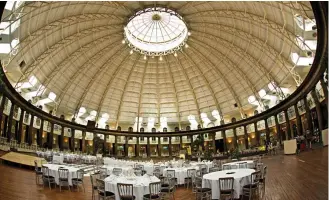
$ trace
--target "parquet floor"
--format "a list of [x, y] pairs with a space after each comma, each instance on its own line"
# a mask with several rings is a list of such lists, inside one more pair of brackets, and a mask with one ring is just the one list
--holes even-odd
[[[321, 200], [328, 199], [328, 148], [324, 148], [307, 152], [304, 152], [298, 156], [292, 155], [288, 156], [280, 155], [269, 157], [264, 159], [264, 163], [268, 166], [268, 175], [266, 185], [266, 200]], [[70, 192], [66, 190], [60, 193], [58, 188], [50, 190], [46, 186], [45, 190], [42, 186], [37, 186], [35, 183], [35, 175], [33, 171], [5, 165], [0, 165], [0, 200], [66, 200], [70, 199], [81, 200], [91, 200], [91, 189], [89, 177], [86, 177], [85, 182], [86, 192]], [[184, 188], [178, 188], [175, 197], [176, 200], [191, 200], [195, 198], [191, 191]]]

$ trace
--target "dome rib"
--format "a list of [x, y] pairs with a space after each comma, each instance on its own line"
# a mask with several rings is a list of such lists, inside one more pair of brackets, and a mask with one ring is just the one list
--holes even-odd
[[201, 53], [194, 48], [192, 44], [191, 47], [191, 48], [194, 52], [195, 49], [195, 52], [193, 53], [197, 54], [197, 51], [202, 57], [206, 58], [204, 60], [211, 63], [212, 69], [217, 72], [218, 75], [220, 79], [221, 79], [225, 82], [224, 83], [229, 90], [232, 96], [238, 105], [240, 113], [240, 114], [244, 116], [244, 111], [243, 113], [242, 105], [238, 97], [233, 89], [231, 85], [228, 81], [227, 79], [222, 73], [218, 67], [216, 67], [216, 65], [202, 53]]

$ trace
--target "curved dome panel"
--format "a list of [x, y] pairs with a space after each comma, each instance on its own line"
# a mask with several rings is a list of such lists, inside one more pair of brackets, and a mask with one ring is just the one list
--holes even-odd
[[[9, 77], [17, 88], [34, 76], [42, 86], [37, 89], [35, 96], [44, 95], [50, 92], [56, 94], [56, 114], [76, 115], [81, 107], [94, 112], [96, 119], [106, 112], [109, 123], [135, 122], [136, 117], [148, 118], [153, 116], [159, 124], [161, 117], [166, 117], [168, 122], [188, 122], [188, 116], [194, 115], [197, 121], [201, 122], [201, 113], [206, 113], [211, 119], [213, 110], [218, 110], [221, 116], [243, 116], [254, 106], [248, 102], [248, 97], [253, 96], [258, 103], [263, 105], [263, 97], [258, 93], [263, 89], [269, 91], [268, 85], [272, 82], [279, 86], [291, 88], [296, 88], [308, 71], [306, 67], [299, 70], [291, 59], [292, 52], [303, 56], [305, 51], [298, 44], [296, 38], [305, 32], [296, 24], [296, 15], [312, 19], [312, 9], [308, 2], [159, 2], [97, 2], [31, 2], [21, 5], [22, 11], [19, 28], [16, 35], [19, 41], [18, 47], [4, 62]], [[132, 50], [124, 39], [124, 30], [130, 18], [140, 10], [154, 7], [169, 8], [183, 18], [190, 33], [185, 45], [173, 53], [161, 56], [148, 56]]]

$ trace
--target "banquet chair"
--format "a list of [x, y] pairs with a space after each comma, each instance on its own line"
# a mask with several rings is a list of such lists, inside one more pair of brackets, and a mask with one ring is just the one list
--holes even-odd
[[261, 177], [261, 173], [260, 171], [256, 171], [251, 174], [251, 183], [244, 186], [243, 185], [242, 194], [242, 199], [244, 200], [259, 199], [259, 182]]
[[40, 177], [42, 179], [43, 174], [39, 167], [38, 168], [37, 160], [34, 160], [35, 169], [36, 179], [36, 184], [39, 184]]
[[233, 200], [234, 198], [234, 194], [233, 196], [234, 190], [233, 188], [234, 184], [234, 178], [232, 177], [228, 177], [224, 178], [219, 178], [219, 187], [220, 199], [225, 199], [230, 198], [228, 199]]
[[212, 193], [210, 188], [203, 188], [202, 185], [202, 178], [200, 177], [195, 177], [194, 180], [194, 190], [196, 194], [196, 200], [211, 200], [211, 197]]
[[174, 195], [176, 188], [175, 188], [176, 183], [176, 179], [172, 177], [173, 178], [168, 178], [168, 183], [167, 187], [163, 187], [163, 185], [161, 185], [161, 194], [163, 199], [171, 199], [171, 198], [175, 199]]
[[247, 162], [242, 162], [244, 163], [239, 163], [239, 169], [244, 169], [249, 168], [247, 166]]
[[92, 199], [94, 200], [95, 198], [95, 190], [98, 191], [97, 185], [96, 182], [97, 179], [100, 178], [100, 174], [98, 173], [93, 173], [95, 174], [91, 174], [90, 177], [92, 188]]
[[162, 198], [161, 189], [161, 182], [153, 182], [155, 183], [150, 183], [149, 186], [149, 194], [144, 195], [143, 198], [145, 200], [160, 200]]
[[218, 167], [211, 167], [213, 168], [209, 168], [209, 173], [213, 172], [220, 171], [220, 168]]
[[109, 200], [107, 199], [115, 200], [115, 194], [109, 191], [105, 191], [105, 184], [104, 180], [98, 179], [96, 179], [96, 185], [98, 193], [98, 199]]
[[46, 182], [48, 182], [50, 190], [51, 188], [51, 187], [52, 182], [55, 186], [56, 189], [56, 185], [55, 178], [52, 176], [50, 176], [50, 171], [48, 167], [44, 166], [42, 166], [42, 173], [43, 173], [42, 177], [43, 183], [43, 188]]
[[107, 168], [101, 167], [99, 171], [100, 171], [100, 174], [101, 178], [105, 179], [107, 176]]
[[258, 162], [256, 166], [256, 171], [261, 171], [262, 173], [263, 169], [264, 164], [260, 162]]
[[175, 170], [167, 170], [166, 173], [165, 180], [166, 178], [168, 182], [168, 179], [174, 178], [175, 180], [175, 184], [177, 184], [177, 180], [175, 172]]
[[222, 168], [222, 170], [230, 170], [231, 169], [231, 165], [223, 165]]
[[202, 176], [208, 173], [207, 171], [207, 167], [206, 166], [202, 166], [201, 171], [201, 176]]
[[69, 174], [69, 170], [64, 168], [60, 168], [62, 167], [58, 168], [58, 172], [59, 182], [60, 191], [61, 193], [61, 188], [63, 183], [67, 183], [69, 189], [70, 191], [69, 179], [68, 181]]
[[[154, 168], [153, 173], [153, 175], [160, 179], [164, 177], [161, 177], [161, 171], [160, 171], [160, 167], [159, 168]], [[161, 177], [161, 178], [160, 177]]]
[[264, 166], [262, 171], [261, 173], [261, 177], [259, 181], [260, 182], [259, 184], [262, 190], [262, 197], [264, 196], [265, 192], [265, 186], [267, 171], [267, 166]]
[[122, 172], [122, 168], [113, 168], [112, 173], [113, 174], [119, 176]]
[[78, 171], [77, 169], [76, 176], [77, 174], [76, 178], [72, 178], [72, 183], [74, 187], [76, 185], [79, 192], [79, 185], [82, 185], [82, 186], [84, 190], [85, 193], [84, 183], [83, 185], [84, 176], [84, 171], [83, 169], [79, 169]]
[[133, 190], [133, 184], [129, 184], [117, 183], [117, 186], [119, 197], [120, 200], [134, 200], [135, 198]]
[[196, 170], [194, 169], [187, 169], [187, 176], [188, 177], [184, 178], [184, 186], [187, 186], [187, 189], [191, 183], [192, 186], [192, 181], [194, 176], [196, 176]]

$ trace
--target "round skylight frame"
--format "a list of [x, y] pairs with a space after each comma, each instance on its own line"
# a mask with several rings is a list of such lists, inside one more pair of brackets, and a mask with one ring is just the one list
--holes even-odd
[[153, 7], [151, 8], [147, 8], [139, 11], [129, 18], [127, 25], [124, 28], [124, 38], [123, 43], [127, 43], [127, 44], [131, 49], [131, 54], [135, 51], [147, 56], [162, 56], [170, 54], [174, 54], [177, 56], [176, 52], [181, 50], [184, 46], [188, 46], [186, 43], [190, 34], [187, 25], [182, 17], [176, 12], [170, 9], [162, 7]]

